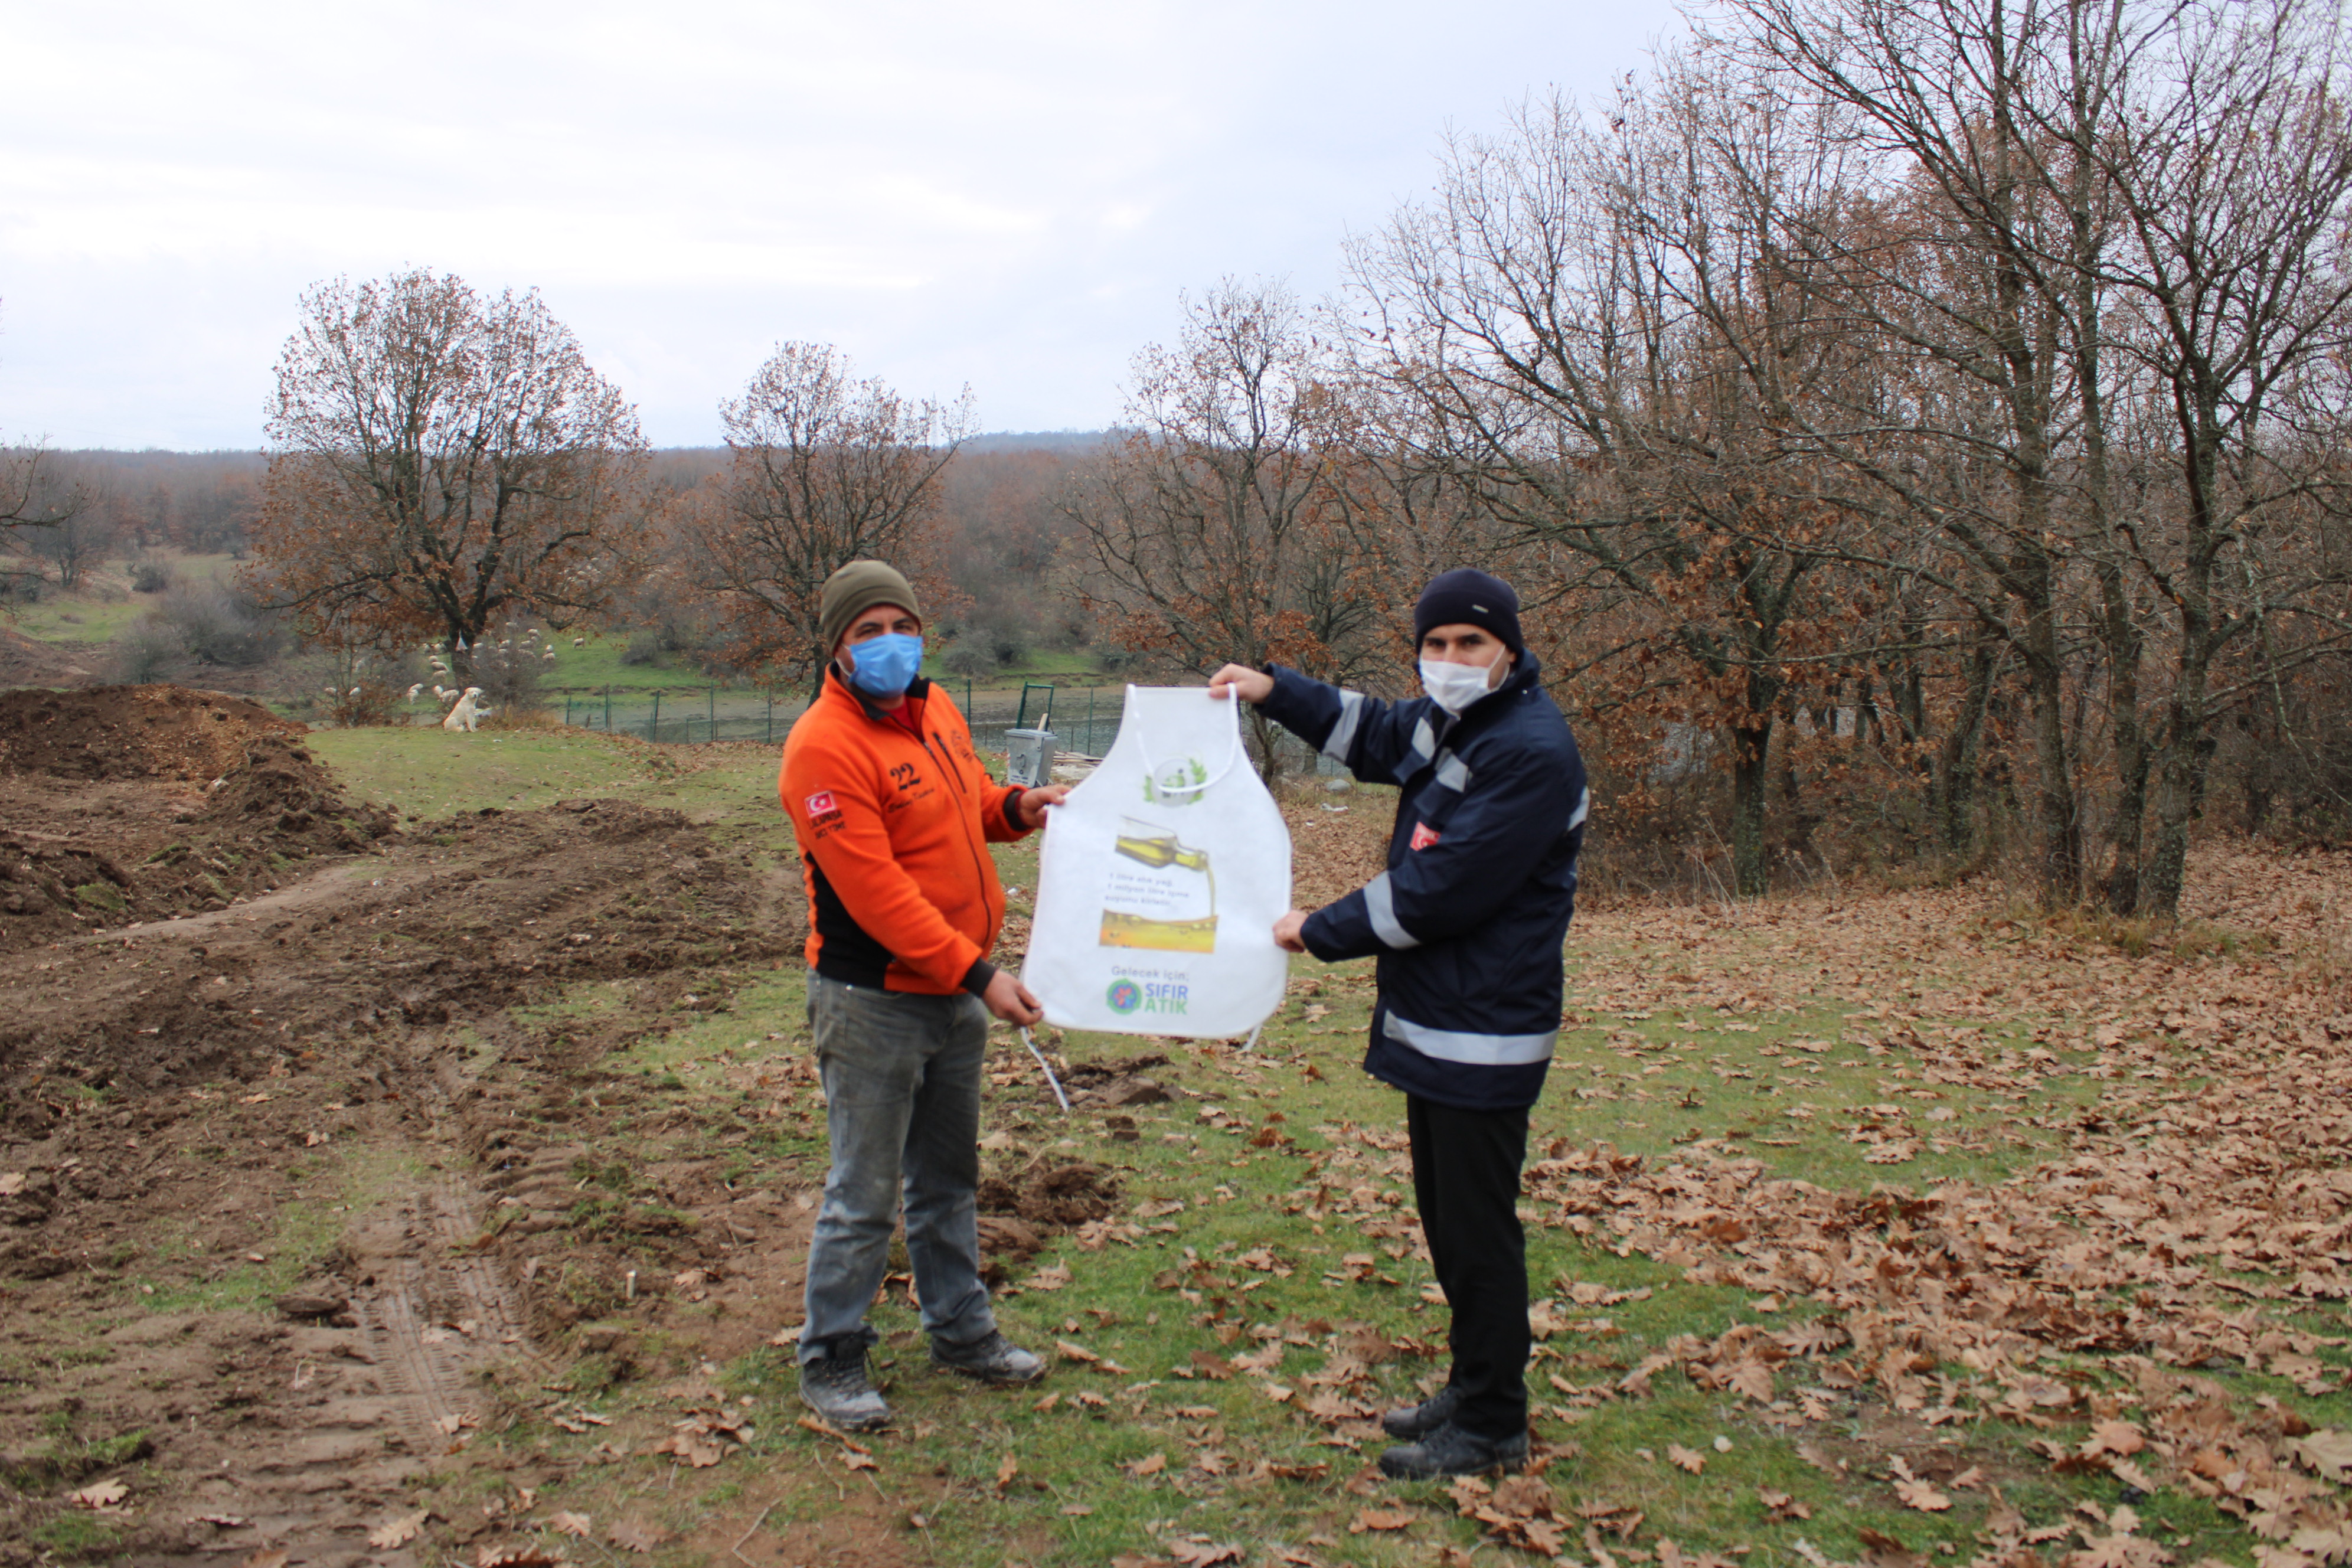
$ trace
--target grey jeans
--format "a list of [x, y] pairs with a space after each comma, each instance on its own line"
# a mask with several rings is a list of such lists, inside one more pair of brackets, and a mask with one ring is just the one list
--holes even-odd
[[903, 1194], [908, 1248], [925, 1329], [936, 1339], [961, 1343], [982, 1338], [996, 1328], [989, 1298], [979, 1274], [976, 1208], [979, 1109], [988, 1016], [980, 999], [966, 994], [940, 996], [892, 993], [809, 974], [809, 1011], [826, 1110], [832, 1163], [810, 1250], [799, 1361], [817, 1360], [835, 1340], [854, 1335], [871, 1342], [864, 1322], [886, 1272], [889, 1241]]

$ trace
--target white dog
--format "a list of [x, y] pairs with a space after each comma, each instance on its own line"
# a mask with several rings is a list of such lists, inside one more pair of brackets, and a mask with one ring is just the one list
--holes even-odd
[[495, 710], [478, 704], [478, 700], [482, 694], [479, 687], [468, 687], [459, 696], [442, 722], [442, 727], [452, 731], [474, 732], [479, 720]]

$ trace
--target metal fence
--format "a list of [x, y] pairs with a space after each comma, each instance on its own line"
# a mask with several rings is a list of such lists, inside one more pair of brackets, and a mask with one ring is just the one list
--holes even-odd
[[[780, 745], [807, 704], [803, 697], [777, 700], [763, 693], [717, 688], [574, 694], [563, 697], [563, 723], [664, 744], [743, 741]], [[934, 687], [959, 703], [982, 753], [1002, 755], [1007, 751], [1006, 731], [1018, 728], [1050, 727], [1055, 751], [1098, 758], [1107, 754], [1118, 733], [1124, 709], [1124, 684], [1063, 685], [1030, 681], [1020, 691], [976, 690], [971, 684], [941, 681]], [[1284, 736], [1276, 742], [1287, 771], [1340, 772], [1339, 768], [1292, 737]], [[1254, 760], [1257, 751], [1254, 739], [1249, 742]]]

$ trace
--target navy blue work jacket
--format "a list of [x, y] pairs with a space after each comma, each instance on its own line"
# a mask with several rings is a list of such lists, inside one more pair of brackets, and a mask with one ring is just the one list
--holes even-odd
[[1307, 950], [1327, 962], [1377, 954], [1378, 994], [1365, 1070], [1397, 1089], [1458, 1110], [1505, 1110], [1531, 1105], [1539, 1095], [1559, 1032], [1563, 992], [1562, 944], [1571, 915], [1590, 795], [1578, 745], [1564, 718], [1541, 686], [1537, 660], [1524, 655], [1504, 685], [1454, 717], [1426, 698], [1391, 703], [1272, 667], [1275, 687], [1262, 710], [1365, 782], [1402, 786], [1384, 871], [1363, 888], [1313, 913], [1301, 932]]

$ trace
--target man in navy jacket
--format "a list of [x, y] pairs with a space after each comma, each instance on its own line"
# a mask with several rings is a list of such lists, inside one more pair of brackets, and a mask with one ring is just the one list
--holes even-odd
[[1275, 926], [1278, 943], [1329, 962], [1377, 955], [1378, 990], [1365, 1070], [1405, 1093], [1416, 1199], [1438, 1281], [1452, 1311], [1450, 1382], [1433, 1399], [1383, 1416], [1385, 1430], [1406, 1442], [1381, 1456], [1385, 1474], [1414, 1479], [1516, 1468], [1528, 1456], [1525, 1371], [1530, 1346], [1524, 1237], [1516, 1212], [1531, 1106], [1540, 1093], [1561, 1019], [1563, 956], [1590, 796], [1577, 744], [1521, 638], [1516, 593], [1498, 578], [1466, 568], [1436, 577], [1416, 605], [1414, 627], [1426, 697], [1391, 703], [1283, 669], [1226, 666], [1211, 679], [1212, 693], [1246, 699], [1362, 780], [1402, 788], [1384, 871], [1367, 885], [1312, 914], [1293, 910]]

